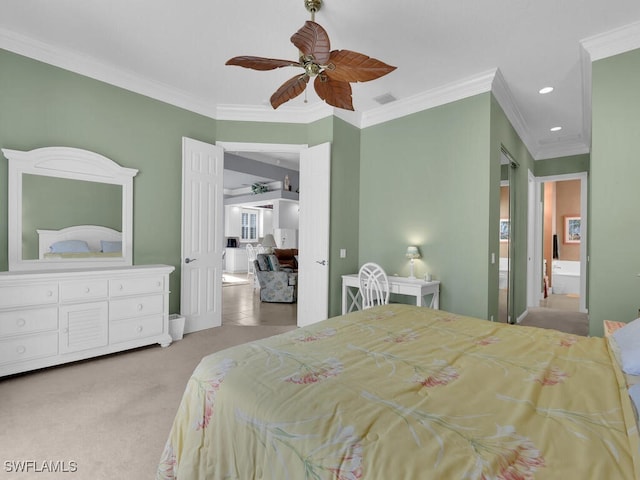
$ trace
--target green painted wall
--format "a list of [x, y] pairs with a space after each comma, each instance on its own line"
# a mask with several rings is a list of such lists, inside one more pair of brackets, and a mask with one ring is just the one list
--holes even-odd
[[568, 174], [584, 172], [588, 172], [590, 165], [590, 154], [580, 154], [582, 155], [577, 155], [534, 161], [534, 173], [536, 177], [541, 177]]
[[[181, 147], [182, 135], [214, 143], [217, 123], [209, 118], [55, 67], [5, 51], [0, 49], [0, 147], [20, 150], [26, 150], [53, 145], [83, 148], [100, 153], [112, 159], [122, 166], [140, 169], [134, 180], [133, 259], [136, 264], [161, 264], [180, 265], [181, 191]], [[0, 270], [7, 270], [7, 162], [3, 160], [0, 165]], [[170, 312], [179, 311], [179, 275], [171, 274]]]
[[[602, 319], [627, 322], [637, 318], [640, 305], [640, 241], [640, 222], [638, 212], [640, 201], [640, 189], [637, 184], [640, 177], [640, 144], [638, 137], [640, 126], [640, 50], [635, 50], [623, 54], [594, 62], [592, 81], [592, 144], [589, 207], [590, 211], [589, 240], [590, 269], [589, 274], [590, 293], [589, 298], [590, 334], [603, 335]], [[617, 241], [623, 237], [627, 241]]]
[[488, 318], [488, 293], [487, 289], [489, 237], [489, 215], [491, 186], [489, 148], [490, 93], [486, 93], [367, 128], [362, 131], [360, 190], [359, 264], [369, 261], [377, 262], [391, 275], [408, 276], [410, 265], [404, 254], [408, 245], [418, 245], [423, 257], [415, 262], [416, 277], [429, 272], [441, 282], [440, 308], [457, 313]]
[[[359, 222], [359, 198], [360, 188], [359, 181], [360, 169], [361, 147], [360, 129], [334, 117], [333, 126], [331, 193], [331, 202], [330, 265], [330, 312], [330, 316], [340, 315], [341, 311], [341, 275], [357, 272], [359, 268]], [[346, 249], [346, 258], [340, 258], [340, 249]]]

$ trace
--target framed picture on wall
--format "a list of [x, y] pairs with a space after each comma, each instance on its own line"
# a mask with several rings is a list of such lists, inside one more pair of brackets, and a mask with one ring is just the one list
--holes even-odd
[[573, 215], [564, 216], [564, 244], [579, 244], [581, 241], [581, 217]]
[[500, 225], [499, 236], [500, 242], [508, 242], [509, 240], [509, 219], [507, 218], [501, 218], [500, 221]]

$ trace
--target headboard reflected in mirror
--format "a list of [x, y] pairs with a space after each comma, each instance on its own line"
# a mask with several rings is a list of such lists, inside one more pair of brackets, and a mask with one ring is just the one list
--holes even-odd
[[[102, 266], [132, 266], [132, 239], [133, 177], [138, 173], [136, 169], [124, 168], [105, 156], [87, 150], [65, 147], [47, 147], [28, 151], [2, 149], [3, 154], [9, 161], [8, 178], [9, 182], [8, 223], [9, 230], [8, 257], [10, 271], [43, 270], [70, 268], [96, 268]], [[83, 242], [90, 244], [89, 252], [72, 251]], [[61, 243], [52, 251], [51, 247], [56, 241]]]

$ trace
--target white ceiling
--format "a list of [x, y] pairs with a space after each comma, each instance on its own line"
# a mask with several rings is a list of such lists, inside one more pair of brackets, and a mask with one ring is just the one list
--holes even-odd
[[[341, 118], [362, 127], [419, 109], [492, 89], [535, 159], [588, 152], [590, 143], [590, 63], [587, 51], [611, 38], [624, 45], [620, 50], [640, 47], [640, 2], [636, 0], [499, 0], [467, 1], [445, 0], [326, 0], [316, 19], [329, 33], [332, 48], [356, 50], [395, 66], [397, 70], [379, 80], [353, 85], [353, 102], [357, 113], [335, 110]], [[303, 95], [272, 112], [267, 100], [280, 84], [298, 72], [289, 68], [263, 72], [223, 65], [231, 56], [250, 55], [296, 60], [297, 52], [288, 39], [310, 18], [302, 0], [225, 1], [215, 0], [1, 0], [0, 5], [0, 47], [35, 58], [216, 118], [285, 121], [298, 118], [309, 122], [333, 112], [308, 88], [308, 104]], [[389, 93], [399, 100], [382, 106], [373, 99]], [[537, 93], [544, 86], [556, 87], [553, 93], [543, 96]], [[561, 132], [549, 132], [553, 126], [563, 126]]]

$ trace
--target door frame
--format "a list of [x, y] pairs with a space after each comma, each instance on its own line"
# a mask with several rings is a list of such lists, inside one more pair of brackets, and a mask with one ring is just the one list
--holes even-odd
[[543, 212], [539, 212], [542, 201], [541, 185], [547, 182], [551, 182], [571, 180], [580, 180], [581, 184], [580, 190], [581, 194], [580, 202], [581, 228], [580, 261], [580, 289], [579, 312], [588, 313], [586, 305], [587, 293], [588, 261], [588, 200], [588, 172], [583, 172], [535, 177], [535, 182], [528, 187], [536, 189], [533, 193], [536, 208], [529, 208], [529, 225], [534, 225], [533, 233], [529, 235], [528, 242], [534, 242], [534, 267], [528, 271], [527, 280], [529, 293], [528, 298], [534, 302], [527, 307], [537, 307], [542, 294], [538, 288], [541, 283], [541, 266], [543, 262], [542, 240], [543, 228]]
[[298, 155], [309, 148], [309, 144], [288, 144], [266, 143], [238, 142], [216, 141], [215, 145], [222, 147], [224, 152], [256, 152], [279, 153], [298, 153]]

